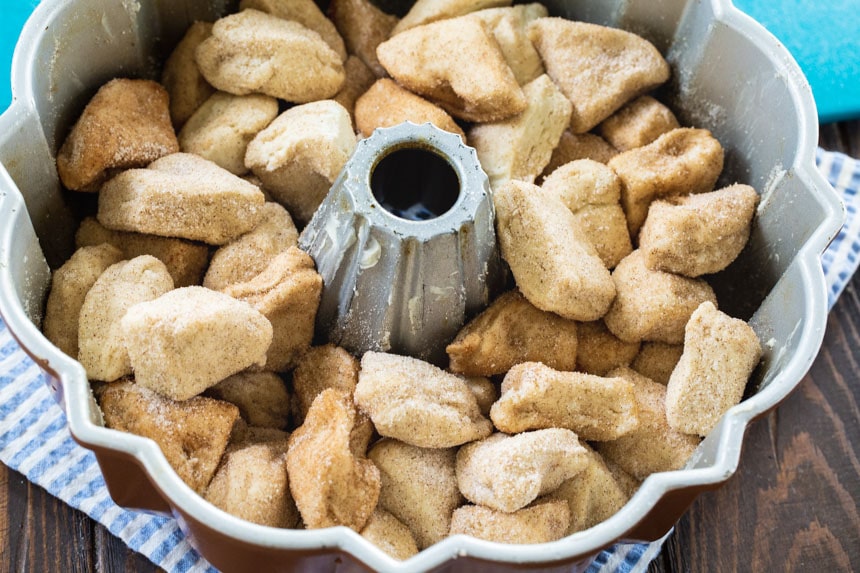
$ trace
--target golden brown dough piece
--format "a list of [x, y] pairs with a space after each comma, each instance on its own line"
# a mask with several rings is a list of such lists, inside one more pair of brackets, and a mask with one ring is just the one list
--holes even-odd
[[447, 448], [488, 436], [492, 430], [492, 423], [481, 415], [476, 399], [463, 378], [443, 371], [429, 363], [414, 358], [370, 351], [364, 354], [354, 395], [355, 403], [370, 416], [379, 434], [400, 440], [416, 446], [430, 448]]
[[272, 372], [240, 372], [225, 379], [206, 391], [208, 396], [234, 404], [238, 407], [243, 420], [254, 427], [284, 430], [288, 428], [290, 409], [290, 396], [282, 379], [276, 374]]
[[104, 243], [99, 245], [79, 248], [60, 268], [53, 272], [51, 280], [51, 288], [47, 300], [43, 324], [43, 331], [46, 337], [63, 352], [76, 360], [79, 352], [78, 338], [79, 332], [79, 319], [86, 295], [102, 273], [112, 265], [123, 260], [123, 253], [109, 244]]
[[356, 126], [363, 136], [368, 137], [377, 127], [392, 127], [408, 120], [419, 125], [428, 122], [439, 128], [459, 135], [465, 141], [466, 137], [463, 131], [451, 117], [441, 108], [401, 87], [395, 82], [386, 78], [377, 80], [355, 103], [355, 118]]
[[202, 495], [213, 476], [227, 444], [233, 424], [239, 417], [238, 409], [231, 404], [204, 397], [195, 397], [183, 402], [176, 402], [134, 383], [129, 378], [118, 382], [102, 386], [96, 393], [107, 427], [152, 439], [160, 448], [170, 465], [184, 482], [196, 492]]
[[542, 362], [558, 370], [575, 370], [577, 351], [577, 323], [549, 312], [540, 310], [527, 301], [518, 291], [514, 290], [503, 294], [486, 309], [463, 328], [446, 350], [450, 358], [450, 369], [454, 372], [470, 376], [491, 376], [505, 373], [517, 364], [529, 361]]
[[389, 512], [377, 507], [367, 524], [360, 532], [360, 535], [394, 558], [400, 560], [406, 560], [419, 552], [414, 538], [409, 528]]
[[87, 217], [81, 223], [75, 237], [77, 247], [93, 246], [108, 243], [120, 250], [124, 259], [131, 259], [146, 254], [154, 256], [165, 264], [176, 288], [200, 284], [209, 261], [209, 250], [207, 246], [181, 239], [129, 232], [109, 230], [92, 217]]
[[544, 428], [566, 428], [573, 431], [583, 439], [600, 441], [611, 440], [629, 433], [637, 427], [638, 421], [636, 406], [632, 385], [624, 379], [613, 377], [600, 377], [578, 372], [559, 372], [539, 363], [530, 362], [518, 365], [510, 370], [502, 383], [500, 399], [493, 405], [490, 415], [496, 427], [503, 432], [512, 433]]
[[498, 511], [478, 505], [464, 505], [453, 512], [450, 535], [465, 534], [478, 538], [501, 543], [522, 544], [544, 543], [554, 541], [564, 537], [569, 526], [570, 513], [567, 504], [562, 500], [545, 500], [512, 513]]
[[610, 373], [610, 375], [624, 378], [633, 384], [639, 413], [640, 423], [635, 430], [615, 440], [597, 444], [597, 451], [606, 459], [616, 464], [637, 479], [642, 480], [652, 473], [681, 469], [697, 447], [699, 442], [697, 437], [684, 434], [671, 428], [666, 420], [666, 387], [643, 377], [629, 368], [620, 368]]
[[386, 439], [379, 440], [369, 451], [368, 456], [380, 470], [382, 485], [379, 501], [379, 505], [405, 524], [413, 534], [419, 549], [423, 549], [441, 540], [447, 535], [453, 510], [462, 503], [462, 496], [458, 488], [455, 470], [456, 449], [431, 449], [415, 447], [396, 440]]
[[344, 42], [333, 23], [325, 16], [313, 0], [241, 0], [239, 7], [240, 10], [254, 9], [287, 20], [295, 21], [320, 35], [329, 47], [338, 54], [342, 61], [346, 61], [347, 55]]
[[270, 442], [250, 445], [227, 452], [206, 491], [204, 498], [217, 507], [241, 519], [269, 527], [291, 528], [296, 526], [299, 516], [294, 502], [290, 494], [286, 463], [287, 445], [283, 442]]
[[706, 129], [679, 128], [662, 135], [650, 144], [621, 153], [607, 163], [618, 175], [622, 182], [621, 203], [627, 217], [631, 236], [635, 240], [647, 216], [649, 206], [654, 199], [674, 195], [703, 193], [713, 190], [714, 185], [723, 168], [723, 150], [720, 144]]
[[132, 369], [121, 322], [128, 310], [138, 303], [152, 300], [173, 289], [173, 282], [164, 264], [154, 257], [143, 255], [130, 260], [119, 262], [107, 268], [98, 278], [86, 294], [79, 316], [78, 342], [79, 348], [78, 359], [87, 371], [88, 378], [92, 380], [111, 381], [130, 374]]
[[545, 73], [541, 58], [528, 36], [528, 25], [534, 20], [548, 16], [547, 8], [538, 3], [527, 4], [498, 8], [488, 8], [472, 13], [473, 17], [480, 19], [491, 32], [514, 75], [520, 85], [525, 85]]
[[137, 383], [174, 400], [185, 400], [198, 394], [222, 380], [252, 365], [265, 363], [265, 354], [272, 339], [272, 326], [266, 318], [249, 305], [224, 294], [201, 287], [193, 286], [173, 290], [151, 301], [137, 304], [128, 310], [121, 322], [123, 335]]
[[316, 315], [319, 304], [323, 281], [315, 269], [313, 259], [297, 247], [291, 247], [277, 256], [261, 273], [249, 281], [227, 287], [223, 292], [237, 299], [248, 303], [266, 317], [273, 327], [273, 337], [267, 353], [265, 364], [267, 369], [279, 372], [285, 372], [294, 366], [299, 357], [309, 347], [313, 337]]
[[476, 122], [499, 121], [521, 113], [528, 104], [523, 93], [495, 40], [480, 20], [465, 16], [432, 23], [400, 33], [377, 47], [377, 55], [382, 66], [399, 84], [439, 105], [456, 118]]
[[349, 113], [355, 126], [355, 105], [358, 98], [368, 90], [373, 85], [377, 78], [371, 69], [358, 57], [350, 55], [344, 65], [346, 77], [343, 87], [332, 99], [344, 107]]
[[199, 107], [216, 91], [205, 79], [200, 72], [195, 59], [196, 47], [210, 36], [213, 24], [208, 22], [195, 21], [190, 26], [165, 63], [161, 79], [162, 84], [168, 92], [170, 101], [169, 106], [171, 119], [176, 130], [180, 129]]
[[618, 367], [629, 365], [640, 350], [640, 342], [624, 342], [610, 332], [602, 320], [578, 323], [578, 347], [575, 370], [598, 376], [605, 376], [610, 371]]
[[293, 107], [284, 112], [254, 138], [248, 146], [245, 163], [261, 180], [266, 189], [282, 204], [298, 222], [305, 223], [309, 221], [329, 190], [331, 185], [353, 152], [356, 142], [349, 113], [339, 104], [331, 100], [324, 100]]
[[719, 272], [728, 266], [741, 252], [748, 240], [759, 196], [753, 188], [747, 185], [737, 184], [713, 192], [655, 201], [650, 206], [648, 217], [640, 232], [640, 248], [644, 253], [649, 268], [692, 277]]
[[639, 352], [630, 364], [630, 368], [649, 379], [664, 385], [668, 383], [671, 374], [681, 357], [683, 350], [683, 344], [669, 344], [658, 342], [643, 342]]
[[615, 300], [604, 319], [605, 324], [614, 335], [628, 343], [646, 340], [676, 344], [683, 342], [685, 325], [699, 304], [706, 301], [716, 303], [716, 296], [713, 290], [705, 281], [648, 269], [645, 263], [645, 256], [641, 250], [636, 250], [618, 264], [612, 275], [617, 291]]
[[358, 379], [359, 362], [344, 349], [330, 344], [309, 348], [299, 359], [293, 372], [293, 389], [294, 393], [293, 412], [295, 423], [299, 425], [303, 422], [308, 410], [316, 397], [327, 388], [335, 388], [353, 396]]
[[298, 244], [298, 232], [288, 212], [279, 204], [267, 201], [262, 208], [260, 221], [252, 230], [233, 241], [219, 248], [214, 254], [203, 281], [203, 286], [215, 290], [223, 290], [229, 286], [241, 283], [252, 279], [266, 268], [277, 255]]
[[678, 120], [669, 108], [651, 96], [643, 95], [631, 101], [601, 123], [599, 127], [600, 134], [614, 147], [620, 151], [625, 151], [649, 144], [663, 134], [680, 127]]
[[581, 472], [587, 464], [587, 453], [572, 430], [553, 428], [521, 433], [514, 436], [497, 433], [485, 439], [467, 444], [459, 449], [456, 459], [456, 472], [459, 489], [469, 501], [497, 510], [510, 513], [523, 508], [540, 496], [554, 491], [566, 480]]
[[536, 186], [525, 182], [511, 181], [495, 192], [496, 223], [501, 254], [510, 267], [520, 291], [533, 305], [542, 310], [555, 313], [569, 319], [586, 321], [595, 320], [604, 315], [615, 297], [615, 287], [609, 273], [594, 248], [576, 224], [574, 216], [560, 200]]
[[360, 58], [374, 73], [378, 77], [383, 77], [387, 74], [377, 58], [376, 47], [390, 36], [391, 31], [399, 20], [396, 16], [384, 13], [368, 0], [333, 0], [329, 3], [328, 14], [343, 38], [348, 52]]
[[557, 146], [554, 150], [549, 162], [542, 174], [543, 179], [547, 177], [558, 168], [572, 161], [583, 159], [588, 159], [605, 164], [619, 152], [602, 138], [592, 133], [574, 134], [567, 128], [563, 133]]
[[453, 18], [488, 8], [494, 8], [502, 6], [510, 6], [513, 0], [417, 0], [412, 6], [407, 13], [397, 24], [391, 32], [391, 37], [409, 29], [441, 20]]
[[658, 86], [668, 80], [670, 73], [669, 65], [654, 46], [644, 38], [623, 30], [554, 17], [537, 19], [529, 25], [529, 35], [543, 61], [548, 74], [573, 104], [570, 127], [575, 134], [589, 131], [630, 100]]
[[755, 331], [744, 321], [733, 318], [717, 310], [710, 302], [705, 302], [696, 309], [686, 327], [683, 354], [669, 380], [666, 392], [666, 415], [671, 427], [684, 433], [705, 436], [715, 427], [724, 413], [733, 406], [740, 403], [749, 376], [760, 360], [762, 352], [761, 345]]
[[543, 189], [561, 199], [573, 214], [577, 224], [594, 247], [606, 267], [612, 269], [633, 250], [624, 212], [620, 205], [621, 189], [620, 180], [608, 166], [592, 160], [584, 159], [571, 162], [560, 167], [545, 178], [542, 184]]
[[144, 169], [134, 169], [123, 172], [104, 185], [99, 195], [98, 221], [109, 229], [145, 233], [168, 237], [178, 237], [217, 245], [226, 243], [252, 229], [260, 219], [265, 198], [258, 188], [212, 163], [193, 154], [176, 153], [157, 160]]
[[360, 531], [364, 528], [377, 505], [381, 489], [380, 473], [372, 461], [352, 448], [353, 434], [361, 425], [362, 416], [355, 408], [349, 395], [332, 388], [323, 391], [314, 401], [303, 424], [290, 437], [287, 465], [291, 491], [306, 528], [313, 529], [341, 525]]
[[276, 99], [262, 94], [253, 94], [238, 96], [222, 92], [216, 92], [202, 104], [185, 124], [178, 136], [181, 150], [198, 155], [237, 175], [241, 175], [247, 172], [244, 161], [247, 144], [278, 115], [278, 104]]
[[528, 104], [522, 113], [505, 120], [473, 126], [468, 133], [469, 144], [475, 147], [482, 167], [489, 177], [491, 187], [495, 190], [511, 179], [533, 182], [549, 162], [553, 150], [557, 145], [570, 115], [571, 105], [546, 74], [541, 76], [521, 88]]
[[64, 142], [57, 155], [57, 170], [63, 185], [69, 189], [79, 191], [98, 191], [102, 183], [118, 170], [144, 166], [158, 158], [179, 151], [179, 145], [170, 120], [167, 91], [158, 83], [148, 80], [114, 79], [103, 85], [89, 102]]
[[196, 50], [196, 60], [200, 70], [207, 81], [219, 90], [238, 95], [261, 93], [296, 103], [304, 103], [332, 97], [340, 90], [345, 78], [342, 59], [322, 38], [319, 34], [297, 22], [282, 19], [256, 10], [250, 9], [219, 19], [213, 26], [212, 35], [201, 43]]

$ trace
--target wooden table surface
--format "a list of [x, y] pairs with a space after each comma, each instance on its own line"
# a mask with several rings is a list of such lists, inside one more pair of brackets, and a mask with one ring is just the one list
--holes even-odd
[[[659, 557], [650, 565], [649, 572], [804, 571], [815, 572], [860, 571], [860, 339], [860, 273], [848, 286], [830, 316], [822, 350], [811, 370], [791, 396], [777, 410], [750, 427], [738, 472], [722, 489], [701, 496], [678, 524]], [[149, 561], [130, 550], [98, 524], [27, 482], [21, 475], [0, 465], [0, 571], [55, 572], [146, 572], [158, 570]], [[821, 126], [820, 146], [860, 158], [860, 121]]]

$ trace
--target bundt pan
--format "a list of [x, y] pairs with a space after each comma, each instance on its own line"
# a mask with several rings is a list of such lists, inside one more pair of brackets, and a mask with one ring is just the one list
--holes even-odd
[[727, 150], [722, 184], [741, 182], [754, 186], [763, 195], [749, 246], [715, 284], [724, 311], [750, 320], [765, 348], [764, 359], [750, 382], [744, 401], [729, 411], [701, 445], [684, 470], [651, 475], [622, 510], [599, 525], [552, 543], [537, 545], [503, 545], [461, 536], [450, 537], [404, 562], [396, 561], [345, 527], [311, 531], [274, 529], [246, 523], [209, 505], [179, 479], [153, 441], [104, 428], [82, 366], [49, 343], [38, 330], [51, 270], [72, 254], [77, 217], [58, 183], [53, 157], [70, 126], [99, 85], [116, 76], [154, 77], [159, 64], [193, 19], [210, 20], [234, 7], [223, 1], [43, 0], [24, 30], [13, 62], [13, 104], [0, 118], [0, 314], [20, 344], [49, 374], [52, 390], [65, 409], [74, 438], [95, 452], [114, 501], [122, 506], [175, 515], [193, 543], [210, 562], [224, 571], [433, 570], [584, 569], [599, 550], [619, 541], [653, 541], [667, 532], [699, 493], [718, 487], [736, 471], [746, 426], [782, 401], [805, 375], [821, 345], [826, 321], [826, 292], [819, 256], [842, 224], [842, 205], [813, 165], [818, 126], [811, 91], [795, 62], [777, 40], [725, 0], [587, 0], [545, 2], [554, 15], [624, 28], [649, 38], [665, 54], [672, 67], [672, 79], [659, 95], [673, 107], [683, 124], [709, 128]]

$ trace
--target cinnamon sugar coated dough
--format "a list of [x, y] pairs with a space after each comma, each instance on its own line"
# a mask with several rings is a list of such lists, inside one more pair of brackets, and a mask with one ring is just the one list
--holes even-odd
[[360, 532], [369, 520], [378, 502], [381, 486], [379, 469], [363, 453], [351, 449], [352, 434], [358, 428], [361, 415], [356, 409], [349, 395], [335, 389], [325, 389], [314, 401], [303, 424], [290, 437], [287, 464], [291, 492], [306, 528], [313, 529], [343, 525]]
[[122, 261], [108, 267], [98, 278], [86, 294], [79, 316], [78, 340], [79, 350], [77, 358], [85, 369], [90, 380], [112, 381], [132, 373], [132, 367], [121, 322], [129, 309], [138, 303], [152, 300], [173, 289], [173, 282], [163, 263], [147, 254], [128, 261]]
[[78, 248], [108, 243], [120, 250], [124, 259], [131, 259], [144, 254], [153, 256], [164, 263], [174, 282], [175, 288], [200, 284], [209, 261], [209, 250], [207, 246], [182, 239], [130, 232], [110, 230], [99, 223], [95, 217], [87, 217], [81, 223], [75, 235], [76, 244]]
[[559, 372], [540, 363], [520, 363], [510, 370], [502, 383], [500, 399], [493, 405], [490, 415], [496, 427], [502, 431], [512, 433], [544, 428], [568, 428], [585, 440], [611, 440], [635, 430], [639, 422], [633, 389], [630, 383], [620, 378], [595, 376], [578, 372]]
[[678, 120], [669, 108], [651, 96], [643, 95], [631, 101], [601, 123], [599, 127], [600, 134], [614, 147], [620, 151], [624, 151], [649, 144], [663, 134], [680, 127]]
[[484, 9], [510, 5], [513, 0], [417, 0], [412, 6], [408, 12], [398, 23], [391, 32], [392, 36], [412, 28], [440, 20], [448, 19]]
[[103, 85], [87, 105], [57, 154], [57, 170], [64, 187], [79, 191], [98, 191], [101, 184], [116, 170], [144, 166], [162, 156], [177, 152], [179, 145], [171, 124], [166, 90], [156, 82], [147, 80], [115, 79]]
[[367, 455], [379, 469], [382, 483], [379, 505], [410, 528], [419, 549], [423, 549], [443, 539], [448, 533], [452, 512], [462, 504], [462, 496], [458, 487], [455, 466], [456, 449], [452, 448], [442, 449], [419, 448], [396, 440], [385, 438], [373, 445]]
[[500, 295], [490, 306], [461, 329], [453, 341], [446, 348], [450, 361], [450, 369], [454, 372], [468, 376], [491, 376], [505, 373], [518, 363], [530, 361], [542, 362], [559, 370], [573, 370], [576, 364], [577, 348], [577, 324], [552, 313], [539, 310], [526, 300], [517, 290]]
[[44, 335], [64, 353], [73, 358], [78, 358], [79, 317], [87, 294], [102, 273], [113, 264], [120, 262], [123, 258], [123, 253], [106, 242], [95, 246], [82, 247], [76, 250], [72, 257], [53, 273], [51, 281], [51, 289], [48, 295], [42, 327]]
[[671, 376], [666, 389], [666, 413], [670, 426], [681, 432], [706, 436], [715, 426], [726, 411], [740, 402], [748, 379], [761, 358], [762, 348], [755, 331], [745, 322], [731, 317], [719, 311], [710, 302], [705, 302], [696, 309], [686, 326], [683, 355]]
[[183, 37], [166, 60], [161, 78], [161, 83], [169, 94], [169, 102], [170, 115], [173, 125], [178, 131], [184, 124], [193, 114], [216, 90], [205, 79], [200, 72], [195, 59], [196, 47], [211, 35], [213, 23], [196, 21], [191, 24]]
[[456, 118], [474, 122], [495, 121], [506, 119], [522, 112], [527, 106], [526, 98], [497, 44], [481, 22], [467, 16], [439, 21], [402, 32], [378, 46], [377, 53], [380, 62], [385, 69], [399, 84], [439, 105]]
[[576, 367], [567, 370], [576, 370], [598, 376], [604, 376], [610, 371], [618, 367], [629, 365], [640, 352], [640, 342], [624, 342], [612, 334], [602, 320], [578, 323], [578, 348], [576, 362]]
[[164, 454], [167, 461], [183, 481], [197, 493], [203, 495], [225, 451], [233, 424], [239, 417], [238, 409], [233, 405], [209, 398], [197, 397], [179, 402], [168, 399], [128, 379], [105, 385], [95, 391], [107, 427], [134, 434], [154, 440]]
[[489, 378], [477, 376], [471, 376], [466, 378], [467, 385], [475, 397], [482, 415], [488, 418], [492, 404], [499, 398], [499, 391], [496, 385]]
[[457, 134], [465, 141], [466, 137], [463, 131], [451, 117], [441, 108], [401, 87], [395, 82], [386, 78], [378, 80], [355, 101], [355, 118], [356, 126], [363, 136], [369, 137], [377, 127], [391, 127], [407, 121], [420, 125], [428, 122], [441, 129]]
[[362, 95], [373, 85], [377, 78], [373, 71], [358, 57], [350, 55], [344, 65], [346, 77], [344, 84], [341, 89], [332, 99], [344, 107], [349, 113], [355, 126], [355, 105], [358, 98]]
[[241, 418], [253, 427], [286, 430], [289, 424], [291, 397], [283, 380], [276, 373], [264, 371], [260, 372], [244, 371], [228, 377], [206, 390], [206, 395], [234, 404], [239, 408]]
[[596, 445], [596, 449], [604, 458], [613, 462], [637, 479], [643, 480], [651, 473], [681, 469], [699, 444], [699, 438], [676, 431], [668, 423], [666, 415], [666, 387], [650, 380], [627, 368], [613, 370], [610, 375], [628, 380], [633, 386], [639, 414], [639, 425], [634, 430], [614, 440], [602, 442]]
[[550, 161], [542, 173], [542, 177], [547, 177], [558, 168], [572, 161], [580, 159], [588, 159], [605, 164], [619, 152], [602, 138], [592, 133], [574, 134], [567, 128], [562, 134], [557, 146], [553, 151]]
[[294, 21], [285, 20], [253, 9], [249, 9], [220, 19], [213, 26], [212, 35], [201, 43], [196, 50], [196, 61], [205, 79], [217, 89], [237, 95], [260, 93], [295, 103], [304, 103], [331, 97], [339, 91], [345, 79], [342, 59], [317, 33]]
[[488, 436], [492, 430], [492, 423], [481, 414], [475, 397], [462, 377], [442, 371], [431, 364], [415, 358], [369, 351], [363, 355], [355, 395], [355, 404], [368, 414], [381, 435], [398, 439], [416, 446], [430, 448], [447, 448]]
[[354, 392], [358, 380], [359, 362], [344, 349], [331, 344], [309, 348], [299, 359], [293, 372], [293, 389], [295, 397], [293, 404], [293, 413], [296, 423], [300, 425], [304, 419], [314, 399], [326, 388], [333, 388], [343, 391], [351, 396]]
[[597, 319], [604, 315], [615, 297], [615, 287], [609, 272], [603, 264], [594, 248], [576, 225], [572, 214], [560, 200], [534, 185], [511, 180], [494, 194], [497, 234], [502, 257], [510, 267], [520, 291], [536, 308], [558, 314], [568, 319], [585, 321]]
[[123, 336], [137, 383], [172, 399], [183, 400], [193, 397], [224, 379], [252, 365], [265, 363], [265, 354], [272, 340], [272, 326], [265, 317], [248, 304], [218, 292], [196, 286], [191, 286], [173, 290], [151, 301], [140, 303], [128, 309], [121, 321]]
[[178, 237], [218, 245], [226, 243], [252, 229], [260, 219], [264, 196], [258, 188], [207, 160], [193, 154], [176, 153], [157, 160], [144, 169], [131, 169], [120, 174], [104, 185], [99, 195], [97, 220], [111, 230], [131, 231], [169, 237]]
[[388, 38], [392, 30], [399, 20], [396, 16], [387, 14], [379, 9], [369, 0], [333, 0], [329, 3], [328, 14], [344, 40], [348, 53], [353, 54], [362, 60], [367, 67], [371, 69], [377, 77], [383, 77], [387, 74], [379, 61], [376, 54], [377, 46]]
[[666, 385], [671, 374], [680, 359], [683, 349], [683, 344], [669, 344], [658, 342], [643, 342], [640, 351], [629, 365], [631, 369], [656, 382]]
[[589, 131], [631, 99], [664, 83], [670, 76], [669, 66], [657, 49], [645, 39], [630, 32], [583, 22], [576, 22], [559, 18], [540, 18], [529, 25], [530, 37], [541, 57], [549, 75], [573, 104], [570, 127], [575, 134]]
[[474, 18], [480, 19], [491, 33], [498, 44], [505, 60], [511, 69], [518, 83], [523, 86], [545, 73], [542, 61], [528, 36], [528, 26], [530, 22], [548, 15], [547, 8], [538, 3], [529, 3], [515, 6], [483, 9], [472, 13]]
[[458, 450], [456, 460], [456, 472], [459, 489], [469, 501], [500, 511], [509, 513], [523, 508], [540, 496], [554, 491], [566, 480], [581, 472], [587, 463], [586, 451], [572, 431], [557, 428], [522, 433], [512, 436], [496, 432], [488, 438], [465, 445]]
[[333, 23], [325, 16], [313, 0], [241, 0], [239, 7], [240, 11], [251, 9], [257, 10], [287, 20], [294, 21], [317, 33], [342, 60], [346, 62], [347, 54], [344, 42]]
[[453, 512], [450, 535], [465, 534], [478, 538], [503, 543], [522, 544], [546, 543], [563, 538], [568, 528], [570, 516], [567, 504], [560, 500], [545, 500], [511, 513], [498, 511], [478, 505], [464, 505]]
[[406, 560], [419, 552], [414, 538], [408, 527], [390, 513], [381, 508], [377, 507], [365, 527], [360, 531], [360, 535], [394, 558], [400, 560]]

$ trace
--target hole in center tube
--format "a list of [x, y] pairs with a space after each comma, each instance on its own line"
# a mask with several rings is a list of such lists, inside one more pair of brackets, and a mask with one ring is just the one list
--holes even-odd
[[423, 221], [437, 218], [453, 207], [460, 195], [460, 183], [456, 172], [447, 160], [432, 151], [420, 148], [401, 148], [389, 154], [377, 163], [371, 175], [371, 189], [375, 198], [383, 208], [392, 214], [403, 219], [415, 221]]

